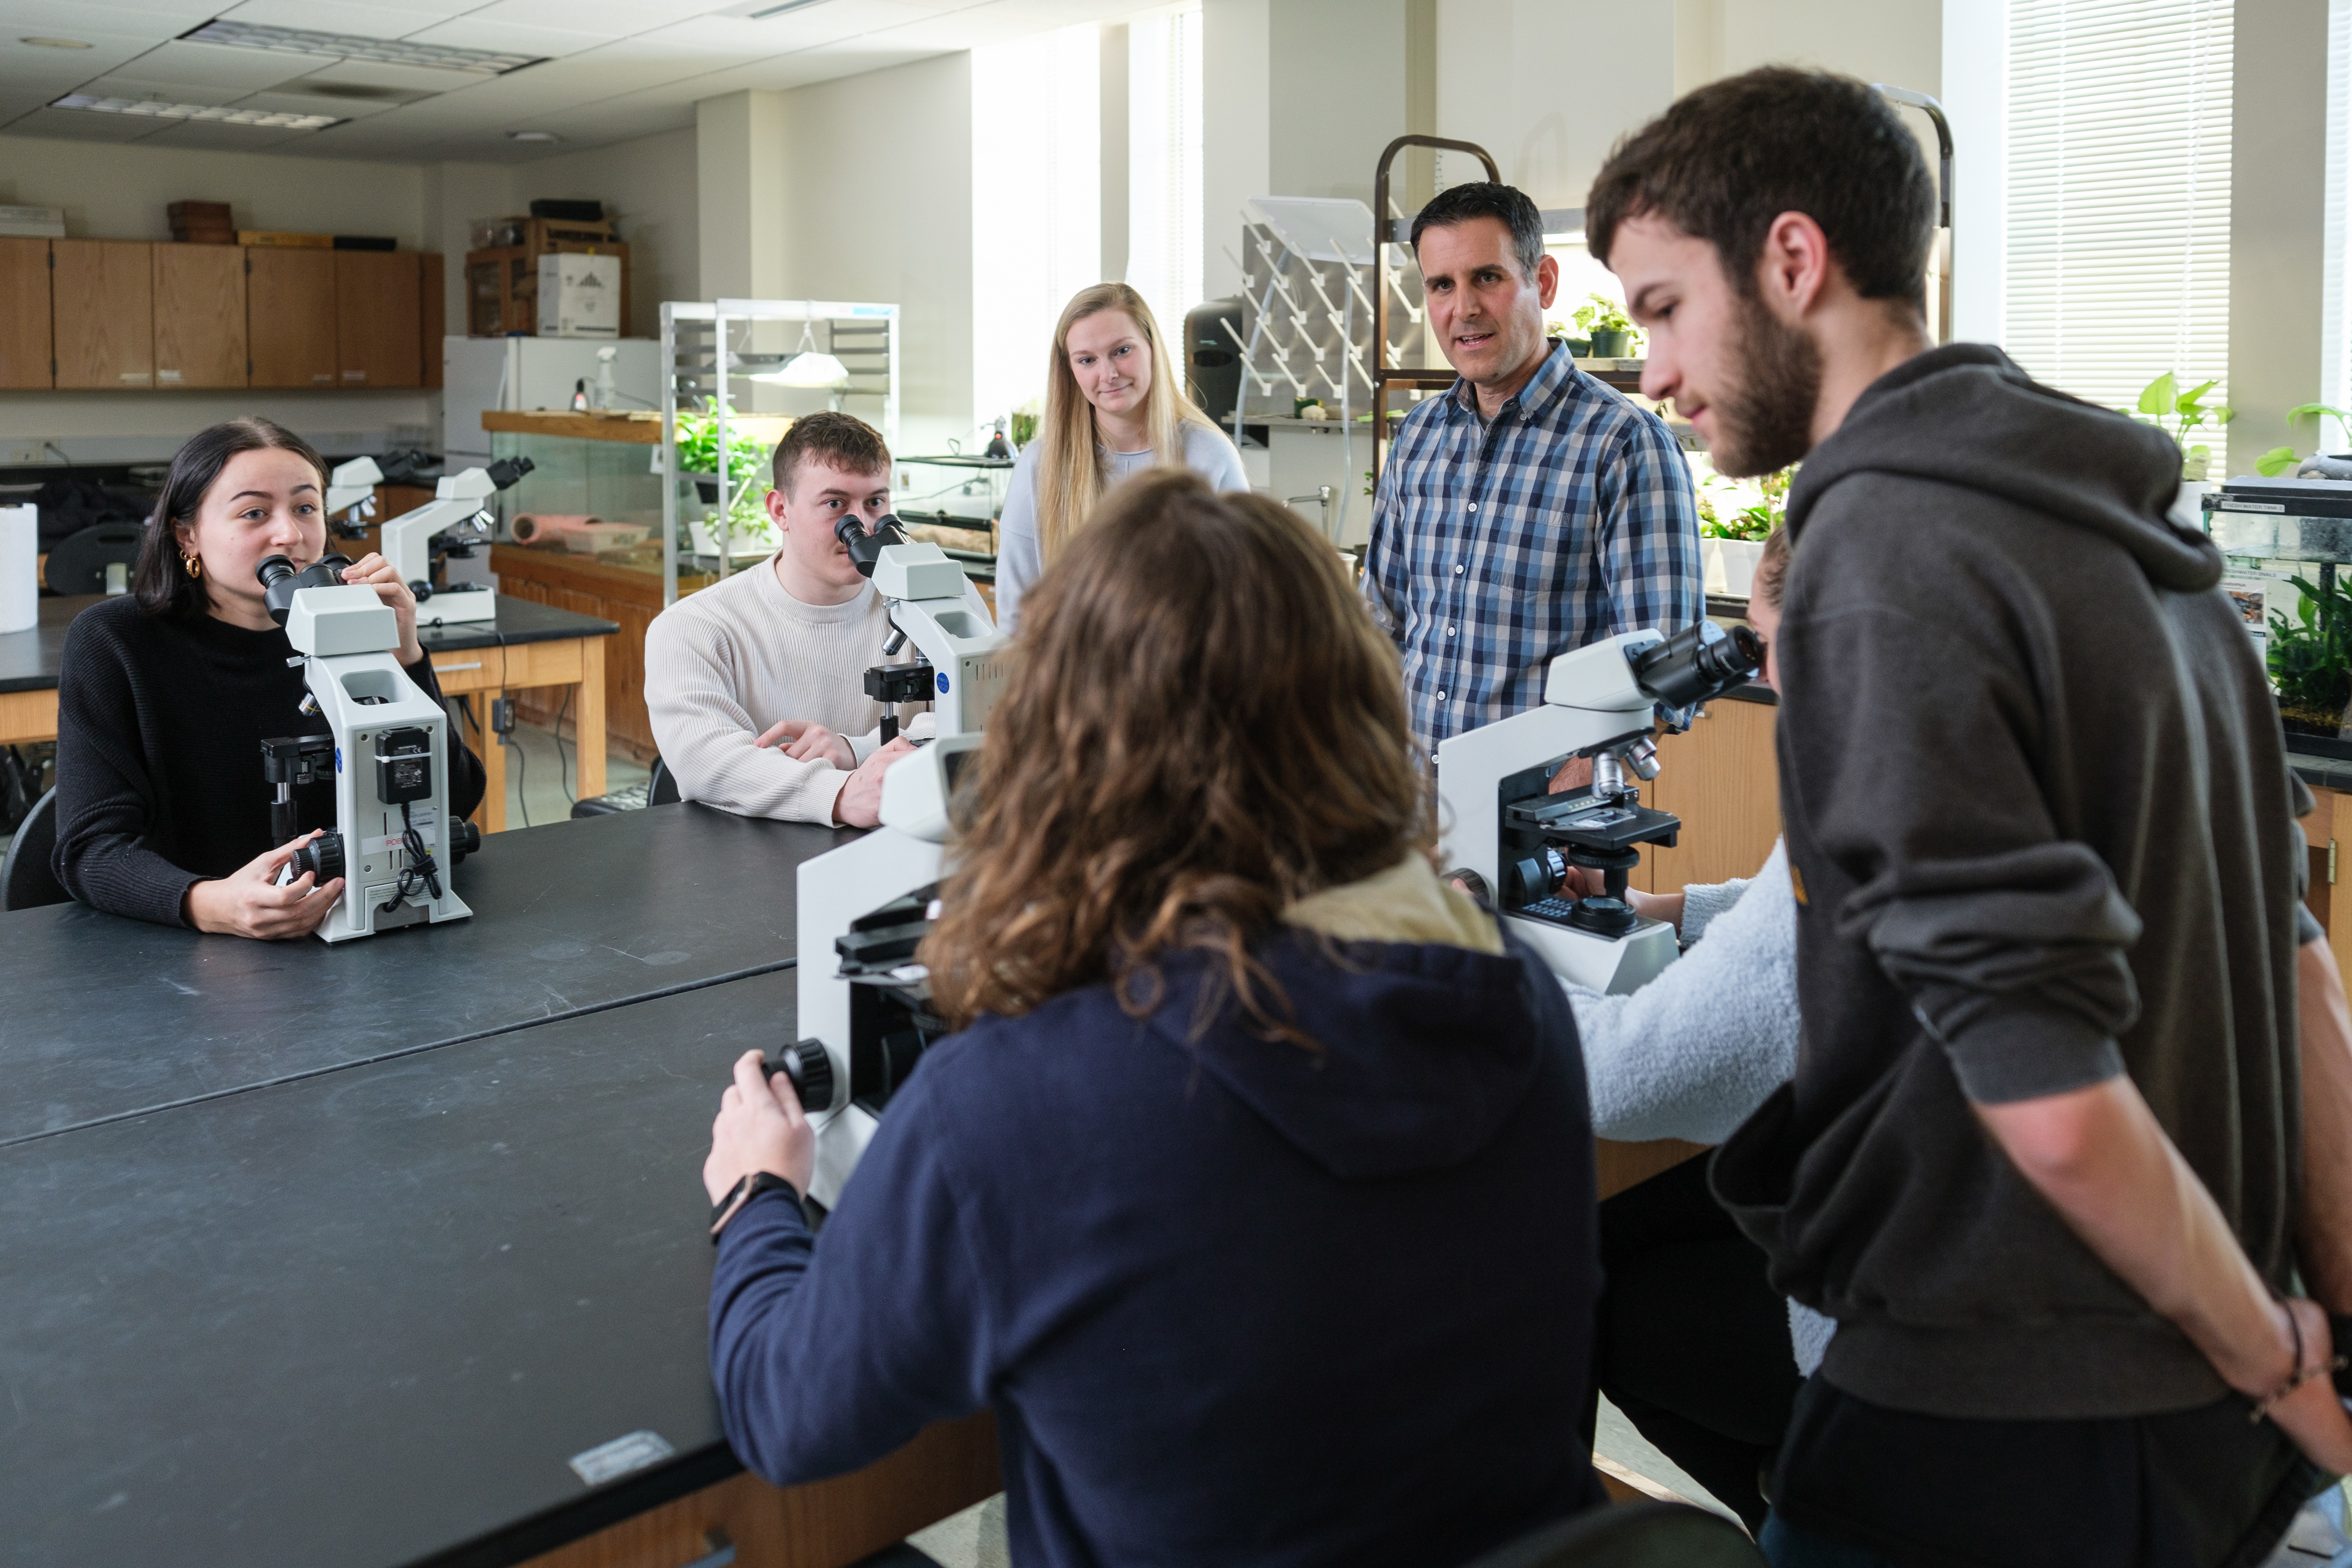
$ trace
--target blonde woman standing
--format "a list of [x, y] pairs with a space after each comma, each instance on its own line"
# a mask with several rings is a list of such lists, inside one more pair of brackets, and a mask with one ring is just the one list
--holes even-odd
[[1221, 492], [1249, 489], [1238, 450], [1183, 394], [1179, 361], [1168, 353], [1152, 312], [1139, 293], [1123, 283], [1103, 283], [1082, 290], [1066, 305], [1055, 331], [1045, 413], [1037, 437], [1019, 454], [1001, 519], [995, 605], [999, 626], [1016, 630], [1023, 595], [1092, 515], [1102, 495], [1123, 478], [1150, 466], [1182, 466], [1199, 473]]

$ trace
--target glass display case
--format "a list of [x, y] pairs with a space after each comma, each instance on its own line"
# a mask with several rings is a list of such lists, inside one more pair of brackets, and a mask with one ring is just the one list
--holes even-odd
[[1015, 458], [952, 453], [943, 456], [902, 457], [897, 459], [892, 509], [914, 536], [933, 542], [960, 562], [975, 580], [993, 582], [998, 527]]

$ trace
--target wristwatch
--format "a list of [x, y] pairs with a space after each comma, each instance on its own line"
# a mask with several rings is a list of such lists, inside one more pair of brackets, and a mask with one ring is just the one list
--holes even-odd
[[797, 1207], [800, 1201], [799, 1191], [786, 1178], [766, 1171], [755, 1171], [746, 1175], [713, 1205], [710, 1234], [715, 1247], [723, 1228], [751, 1198], [768, 1190], [782, 1189], [791, 1194]]

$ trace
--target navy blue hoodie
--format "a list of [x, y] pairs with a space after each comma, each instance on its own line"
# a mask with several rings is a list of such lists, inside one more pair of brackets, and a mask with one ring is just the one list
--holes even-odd
[[1190, 1039], [1203, 966], [1191, 954], [1166, 963], [1166, 1000], [1142, 1022], [1124, 1015], [1106, 985], [1066, 994], [1019, 1018], [987, 1018], [935, 1047], [897, 1098], [819, 1240], [784, 1194], [762, 1194], [722, 1234], [711, 1305], [713, 1369], [730, 1442], [749, 1468], [778, 1485], [820, 1479], [878, 1460], [930, 1423], [993, 1406], [1003, 1456], [1012, 1554], [1022, 1564], [1451, 1564], [1601, 1497], [1579, 1432], [1597, 1289], [1593, 1158], [1581, 1058], [1560, 989], [1524, 949], [1496, 956], [1442, 944], [1348, 943], [1338, 964], [1319, 938], [1287, 931], [1260, 951], [1324, 1054], [1249, 1035], [1230, 1010]]

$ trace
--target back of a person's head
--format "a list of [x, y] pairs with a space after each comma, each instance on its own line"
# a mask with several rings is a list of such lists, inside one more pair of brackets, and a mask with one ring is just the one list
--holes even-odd
[[888, 474], [892, 457], [880, 433], [856, 416], [830, 409], [801, 416], [793, 421], [772, 456], [772, 486], [789, 498], [800, 468], [812, 459], [853, 475]]
[[[1246, 951], [1297, 897], [1382, 871], [1433, 839], [1392, 646], [1375, 628], [1330, 545], [1297, 514], [1254, 494], [1221, 495], [1186, 470], [1150, 470], [1121, 485], [1028, 595], [1009, 687], [991, 713], [976, 787], [959, 804], [956, 867], [945, 888], [943, 918], [923, 949], [936, 1003], [950, 1019], [1022, 1013], [1068, 989], [1150, 973], [1157, 955], [1181, 946], [1215, 949], [1246, 999], [1253, 968]], [[1149, 1010], [1157, 985], [1121, 985], [1122, 1002]]]
[[1927, 263], [1937, 219], [1937, 195], [1920, 147], [1892, 103], [1865, 83], [1838, 74], [1771, 66], [1711, 83], [1679, 99], [1664, 114], [1618, 144], [1594, 181], [1585, 208], [1591, 254], [1605, 264], [1620, 225], [1651, 216], [1712, 245], [1736, 289], [1752, 297], [1762, 247], [1771, 223], [1783, 212], [1802, 212], [1818, 223], [1841, 269], [1862, 298], [1898, 301], [1924, 313]]

